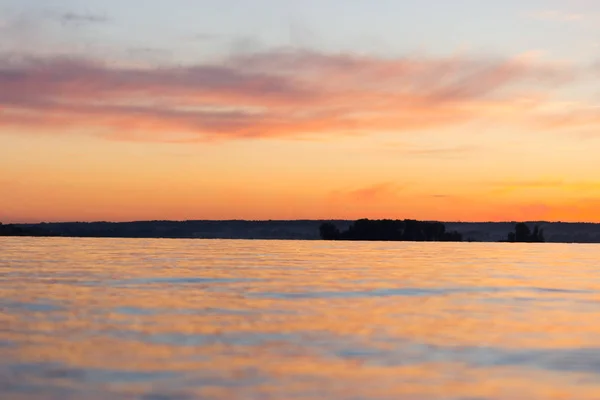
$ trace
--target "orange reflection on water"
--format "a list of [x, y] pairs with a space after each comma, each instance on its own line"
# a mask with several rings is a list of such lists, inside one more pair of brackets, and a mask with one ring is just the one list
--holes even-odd
[[600, 391], [600, 280], [597, 276], [598, 246], [428, 243], [338, 243], [319, 242], [81, 239], [28, 239], [0, 238], [0, 295], [3, 311], [0, 317], [0, 391], [9, 398], [174, 398], [232, 399], [237, 398], [284, 399], [290, 398], [339, 399], [372, 398], [458, 399], [463, 398], [508, 399], [595, 399]]

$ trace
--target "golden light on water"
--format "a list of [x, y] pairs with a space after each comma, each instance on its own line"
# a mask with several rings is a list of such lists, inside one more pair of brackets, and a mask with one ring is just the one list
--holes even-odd
[[352, 243], [253, 241], [63, 239], [6, 239], [2, 239], [0, 296], [3, 300], [0, 379], [14, 398], [34, 399], [67, 393], [88, 398], [123, 398], [146, 395], [224, 399], [245, 397], [256, 398], [382, 398], [455, 399], [473, 397], [496, 399], [521, 398], [563, 398], [594, 399], [600, 388], [597, 383], [600, 339], [598, 296], [600, 282], [596, 278], [597, 245], [538, 245], [409, 243]]

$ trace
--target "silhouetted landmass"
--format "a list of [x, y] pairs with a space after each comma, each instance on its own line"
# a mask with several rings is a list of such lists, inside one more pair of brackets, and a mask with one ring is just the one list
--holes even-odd
[[12, 224], [4, 224], [0, 223], [0, 236], [38, 236], [36, 237], [43, 236], [53, 236], [52, 234], [43, 230], [34, 228], [30, 228]]
[[510, 242], [540, 243], [545, 242], [544, 234], [544, 230], [535, 225], [533, 232], [530, 229], [525, 223], [519, 223], [515, 225], [515, 231], [508, 234], [507, 241]]
[[376, 220], [362, 219], [355, 222], [345, 231], [341, 231], [332, 223], [323, 223], [320, 227], [320, 235], [322, 239], [327, 240], [381, 241], [462, 241], [462, 235], [455, 231], [451, 232], [447, 232], [444, 224], [440, 222], [428, 222], [412, 220]]
[[[330, 223], [341, 232], [347, 230], [355, 221], [343, 220], [242, 221], [238, 220], [224, 221], [200, 221], [149, 221], [116, 223], [106, 222], [79, 222], [61, 223], [19, 224], [13, 225], [22, 228], [39, 230], [46, 233], [42, 236], [53, 235], [71, 237], [155, 238], [244, 239], [317, 240], [321, 239], [320, 228], [323, 223]], [[529, 226], [538, 225], [546, 242], [581, 243], [600, 243], [600, 224], [532, 221], [524, 221]], [[514, 232], [517, 222], [443, 222], [447, 232], [455, 231], [461, 234], [464, 241], [491, 242], [506, 241], [508, 232]]]
[[[57, 223], [23, 224], [18, 225], [25, 227], [38, 227], [61, 236], [70, 237], [161, 238], [200, 239], [270, 239], [293, 240], [314, 240], [319, 239], [318, 227], [323, 221], [300, 220], [284, 221], [262, 221], [228, 220], [223, 221], [207, 220], [199, 220], [197, 221], [149, 221], [127, 222], [77, 222]], [[332, 221], [343, 227], [348, 226], [351, 221]]]

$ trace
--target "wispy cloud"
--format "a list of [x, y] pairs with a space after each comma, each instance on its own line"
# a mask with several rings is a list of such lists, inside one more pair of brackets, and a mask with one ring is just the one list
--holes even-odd
[[582, 133], [591, 132], [597, 136], [600, 135], [600, 103], [596, 104], [573, 104], [561, 110], [555, 110], [541, 113], [535, 117], [535, 123], [540, 129], [555, 130], [565, 130], [576, 131]]
[[85, 46], [86, 54], [90, 54], [90, 43], [94, 42], [87, 28], [110, 22], [109, 18], [100, 14], [80, 14], [52, 9], [43, 9], [29, 12], [14, 10], [4, 10], [0, 8], [0, 61], [4, 61], [8, 54], [46, 55], [50, 57], [62, 54], [70, 54], [80, 51]]
[[78, 25], [87, 24], [94, 24], [105, 23], [109, 22], [109, 18], [105, 15], [86, 13], [84, 14], [71, 12], [67, 12], [62, 14], [58, 17], [61, 23], [66, 24], [74, 24]]
[[531, 92], [561, 84], [573, 77], [573, 71], [567, 67], [525, 58], [499, 59], [479, 57], [455, 57], [439, 58], [409, 57], [389, 59], [348, 54], [332, 54], [299, 50], [275, 50], [264, 52], [232, 56], [219, 62], [182, 66], [143, 68], [108, 64], [80, 58], [32, 57], [0, 55], [0, 127], [22, 128], [28, 131], [93, 127], [96, 132], [115, 140], [200, 141], [219, 139], [280, 137], [289, 138], [347, 134], [364, 134], [375, 131], [405, 132], [430, 128], [446, 127], [480, 118], [501, 118], [523, 114], [536, 103], [528, 99]]
[[397, 198], [399, 193], [403, 188], [403, 187], [392, 182], [384, 182], [349, 190], [336, 190], [330, 193], [330, 197], [335, 200], [363, 203], [374, 203], [382, 201], [388, 201], [391, 199]]

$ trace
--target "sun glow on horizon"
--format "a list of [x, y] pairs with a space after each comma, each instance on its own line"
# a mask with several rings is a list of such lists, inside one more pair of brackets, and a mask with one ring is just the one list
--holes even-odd
[[[535, 10], [535, 2], [508, 1], [502, 6], [461, 1], [455, 11], [404, 2], [376, 5], [366, 2], [315, 4], [276, 4], [261, 0], [248, 16], [238, 10], [174, 0], [167, 14], [163, 0], [149, 1], [142, 15], [128, 5], [91, 0], [84, 11], [63, 0], [46, 9], [12, 0], [0, 1], [0, 222], [226, 219], [331, 219], [388, 218], [457, 221], [549, 220], [600, 222], [600, 178], [597, 157], [600, 135], [599, 69], [595, 38], [600, 37], [600, 5], [577, 4], [561, 9]], [[273, 23], [272, 16], [289, 22], [289, 12], [309, 17], [306, 23]], [[337, 20], [341, 9], [354, 24], [341, 26]], [[425, 33], [417, 22], [426, 18], [435, 23]], [[450, 27], [461, 26], [453, 40], [445, 32]], [[181, 16], [179, 25], [169, 21], [165, 14]], [[406, 41], [421, 31], [422, 43]], [[374, 35], [370, 42], [362, 35], [366, 30]], [[497, 30], [481, 30], [484, 22]]]

